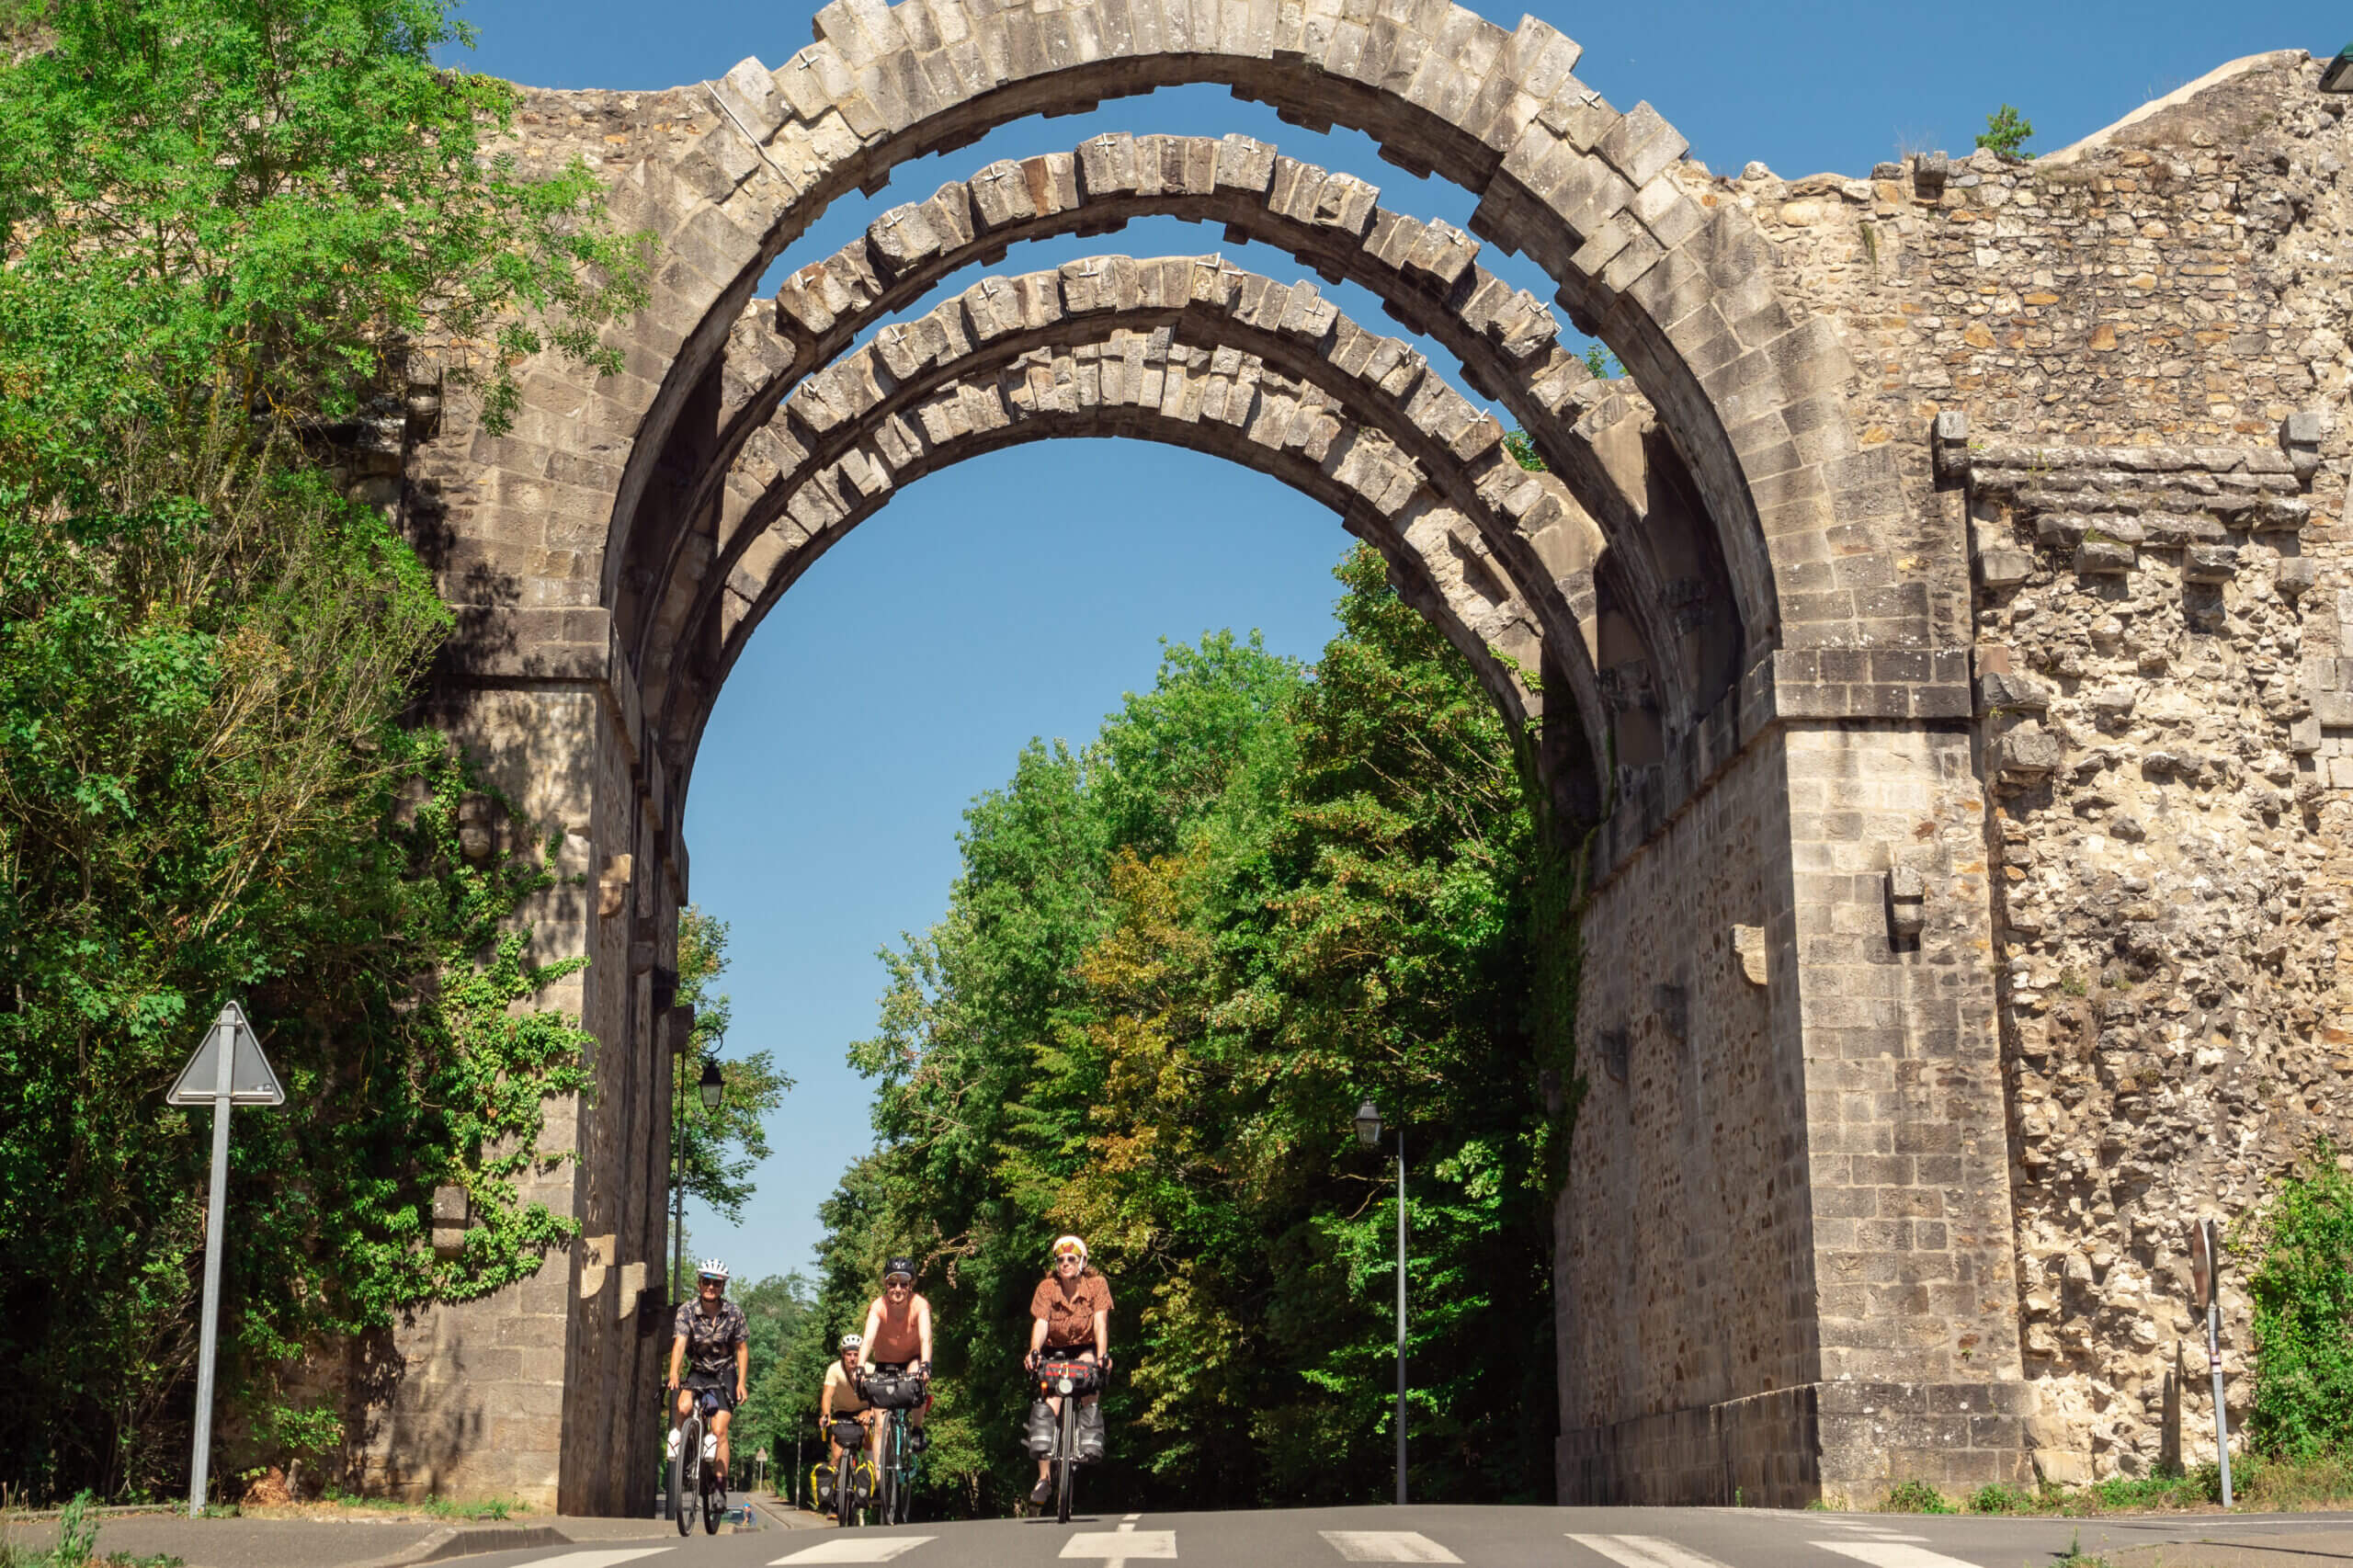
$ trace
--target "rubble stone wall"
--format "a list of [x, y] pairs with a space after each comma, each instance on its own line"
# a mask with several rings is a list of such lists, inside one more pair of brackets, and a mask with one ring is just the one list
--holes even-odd
[[[1861, 369], [1867, 441], [1891, 447], [1922, 536], [1915, 571], [1972, 623], [1985, 858], [1996, 870], [1990, 977], [1999, 991], [2021, 1362], [2037, 1398], [2025, 1429], [2040, 1472], [2069, 1482], [2213, 1457], [2200, 1332], [2187, 1305], [2189, 1222], [2245, 1214], [2320, 1132], [2342, 1136], [2353, 1102], [2342, 913], [2353, 810], [2353, 595], [2343, 548], [2348, 315], [2347, 97], [2318, 93], [2319, 65], [2294, 51], [2238, 62], [2080, 149], [2030, 164], [1913, 159], [1862, 179], [1779, 180], [1759, 165], [1710, 188], [1755, 212], [1775, 244], [1786, 293], [1817, 303]], [[2244, 1400], [2249, 1348], [2243, 1266], [2224, 1289], [2227, 1399]]]

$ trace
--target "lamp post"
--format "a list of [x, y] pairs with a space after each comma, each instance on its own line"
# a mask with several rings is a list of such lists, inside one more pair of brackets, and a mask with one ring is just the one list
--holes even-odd
[[[684, 1121], [676, 1094], [674, 1090], [674, 1265], [671, 1280], [673, 1291], [684, 1279], [684, 1250], [683, 1199], [686, 1182]], [[723, 1034], [711, 1040], [711, 1053], [705, 1056], [698, 1087], [699, 1096], [707, 1111], [716, 1111], [723, 1098], [724, 1085], [715, 1051], [723, 1039]]]
[[[1407, 1504], [1406, 1367], [1406, 1279], [1407, 1235], [1404, 1148], [1402, 1127], [1396, 1130], [1397, 1196], [1397, 1303], [1396, 1334], [1397, 1384], [1395, 1415], [1396, 1453], [1395, 1501], [1400, 1506]], [[1359, 1143], [1366, 1148], [1378, 1148], [1382, 1130], [1380, 1110], [1369, 1096], [1360, 1105], [1353, 1119]]]

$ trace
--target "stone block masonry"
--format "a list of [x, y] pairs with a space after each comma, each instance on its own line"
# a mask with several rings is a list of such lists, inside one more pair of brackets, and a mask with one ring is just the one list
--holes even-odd
[[[384, 1488], [506, 1494], [577, 1512], [644, 1506], [640, 1437], [660, 1346], [637, 1292], [660, 1276], [676, 914], [689, 881], [679, 824], [702, 726], [734, 656], [816, 554], [906, 488], [974, 453], [1083, 433], [1179, 441], [1299, 485], [1385, 552], [1400, 592], [1453, 638], [1513, 722], [1536, 721], [1538, 773], [1591, 871], [1576, 1046], [1585, 1097], [1555, 1220], [1562, 1501], [1870, 1501], [1892, 1483], [2080, 1479], [2154, 1466], [2181, 1346], [2185, 1226], [2201, 1210], [2235, 1214], [2353, 1101], [2353, 960], [2338, 933], [2353, 814], [2353, 579], [2343, 558], [2351, 144], [2314, 63], [2292, 51], [2232, 65], [2077, 149], [2031, 164], [1917, 157], [1858, 177], [1711, 175], [1647, 104], [1621, 112], [1575, 79], [1576, 44], [1532, 18], [1509, 32], [1446, 6], [1368, 23], [1342, 6], [838, 2], [791, 60], [656, 94], [530, 93], [514, 142], [527, 168], [584, 156], [611, 179], [614, 214], [661, 244], [654, 303], [612, 334], [621, 374], [533, 366], [514, 430], [489, 438], [456, 400], [410, 449], [400, 504], [464, 627], [437, 681], [437, 712], [563, 840], [566, 883], [531, 913], [544, 952], [592, 960], [560, 997], [597, 1037], [597, 1091], [551, 1116], [571, 1156], [544, 1188], [584, 1234], [534, 1280], [363, 1347], [361, 1469]], [[1348, 124], [1478, 199], [1468, 233], [1383, 206], [1374, 186], [1245, 138], [1114, 137], [966, 172], [822, 257], [796, 244], [820, 210], [1012, 118], [1199, 80], [1266, 100], [1302, 125]], [[1022, 241], [1165, 215], [1212, 221], [1369, 289], [1526, 429], [1548, 475], [1506, 460], [1500, 428], [1415, 350], [1341, 318], [1313, 286], [1198, 258], [1103, 257], [936, 290]], [[1558, 345], [1555, 308], [1618, 352], [1631, 377], [1598, 381]], [[1527, 256], [1558, 284], [1551, 301], [1506, 289], [1477, 260], [1487, 244]], [[2232, 1288], [2233, 1398], [2244, 1395], [2245, 1302]], [[789, 280], [772, 301], [752, 293], [779, 256]]]

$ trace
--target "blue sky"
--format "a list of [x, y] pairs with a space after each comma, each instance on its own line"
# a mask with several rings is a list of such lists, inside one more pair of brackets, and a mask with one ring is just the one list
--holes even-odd
[[[733, 1049], [767, 1047], [800, 1082], [769, 1125], [776, 1151], [740, 1228], [688, 1210], [694, 1246], [752, 1277], [806, 1266], [819, 1230], [813, 1211], [846, 1164], [870, 1144], [867, 1086], [842, 1062], [846, 1043], [871, 1032], [883, 976], [874, 951], [939, 917], [957, 863], [956, 835], [966, 802], [1007, 778], [1017, 749], [1033, 735], [1084, 741], [1125, 691], [1150, 685], [1163, 637], [1188, 641], [1212, 628], [1259, 629], [1275, 650], [1312, 660], [1331, 631], [1332, 567], [1347, 542], [1333, 516], [1271, 481], [1191, 453], [1138, 442], [1038, 445], [963, 464], [908, 494], [822, 559], [763, 626], [731, 677], [704, 740], [687, 809], [695, 901], [733, 926]], [[2332, 53], [2353, 31], [2341, 4], [2000, 4], [1904, 8], [1877, 4], [1733, 5], [1654, 2], [1536, 9], [1586, 49], [1578, 74], [1623, 109], [1646, 97], [1691, 141], [1693, 155], [1723, 174], [1759, 159], [1788, 178], [1829, 169], [1859, 176], [1906, 147], [1965, 151], [1996, 106], [2014, 103], [2038, 128], [2032, 147], [2055, 150], [2234, 57], [2287, 46]], [[810, 40], [809, 10], [710, 0], [472, 0], [465, 14], [482, 32], [470, 66], [537, 85], [652, 88], [717, 77], [747, 54], [776, 67]], [[1372, 180], [1395, 210], [1464, 222], [1471, 199], [1381, 163], [1364, 137], [1282, 127], [1267, 109], [1204, 86], [1109, 103], [1092, 114], [1009, 126], [961, 151], [904, 165], [879, 197], [841, 201], [787, 256], [788, 268], [828, 254], [880, 212], [998, 158], [1067, 148], [1103, 130], [1259, 136], [1294, 155]], [[1108, 236], [1017, 246], [995, 270], [1033, 270], [1084, 254], [1225, 254], [1240, 265], [1290, 278], [1295, 262], [1165, 220]], [[1549, 299], [1524, 264], [1488, 254], [1481, 259]], [[1381, 318], [1365, 295], [1337, 287], [1340, 307], [1370, 324]]]

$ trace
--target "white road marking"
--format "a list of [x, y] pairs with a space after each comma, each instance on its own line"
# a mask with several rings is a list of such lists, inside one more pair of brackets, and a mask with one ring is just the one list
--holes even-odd
[[1604, 1536], [1570, 1533], [1568, 1539], [1620, 1564], [1621, 1568], [1727, 1568], [1722, 1562], [1661, 1538], [1631, 1535]]
[[1426, 1536], [1415, 1531], [1347, 1530], [1320, 1530], [1320, 1534], [1346, 1561], [1356, 1562], [1414, 1563], [1461, 1563], [1461, 1558]]
[[928, 1536], [887, 1538], [835, 1538], [774, 1561], [768, 1568], [780, 1568], [784, 1564], [816, 1563], [884, 1563], [937, 1538]]
[[612, 1568], [616, 1564], [673, 1550], [670, 1546], [650, 1548], [594, 1550], [574, 1551], [541, 1560], [532, 1568]]
[[1139, 1513], [1132, 1513], [1122, 1517], [1122, 1523], [1126, 1525], [1131, 1525], [1140, 1520], [1142, 1516]]
[[1124, 1523], [1118, 1531], [1078, 1532], [1065, 1542], [1059, 1555], [1065, 1559], [1093, 1558], [1108, 1560], [1107, 1564], [1134, 1560], [1172, 1560], [1177, 1558], [1174, 1530], [1142, 1531]]
[[1854, 1559], [1876, 1568], [1976, 1568], [1964, 1561], [1927, 1551], [1920, 1547], [1890, 1540], [1815, 1540], [1809, 1544]]

